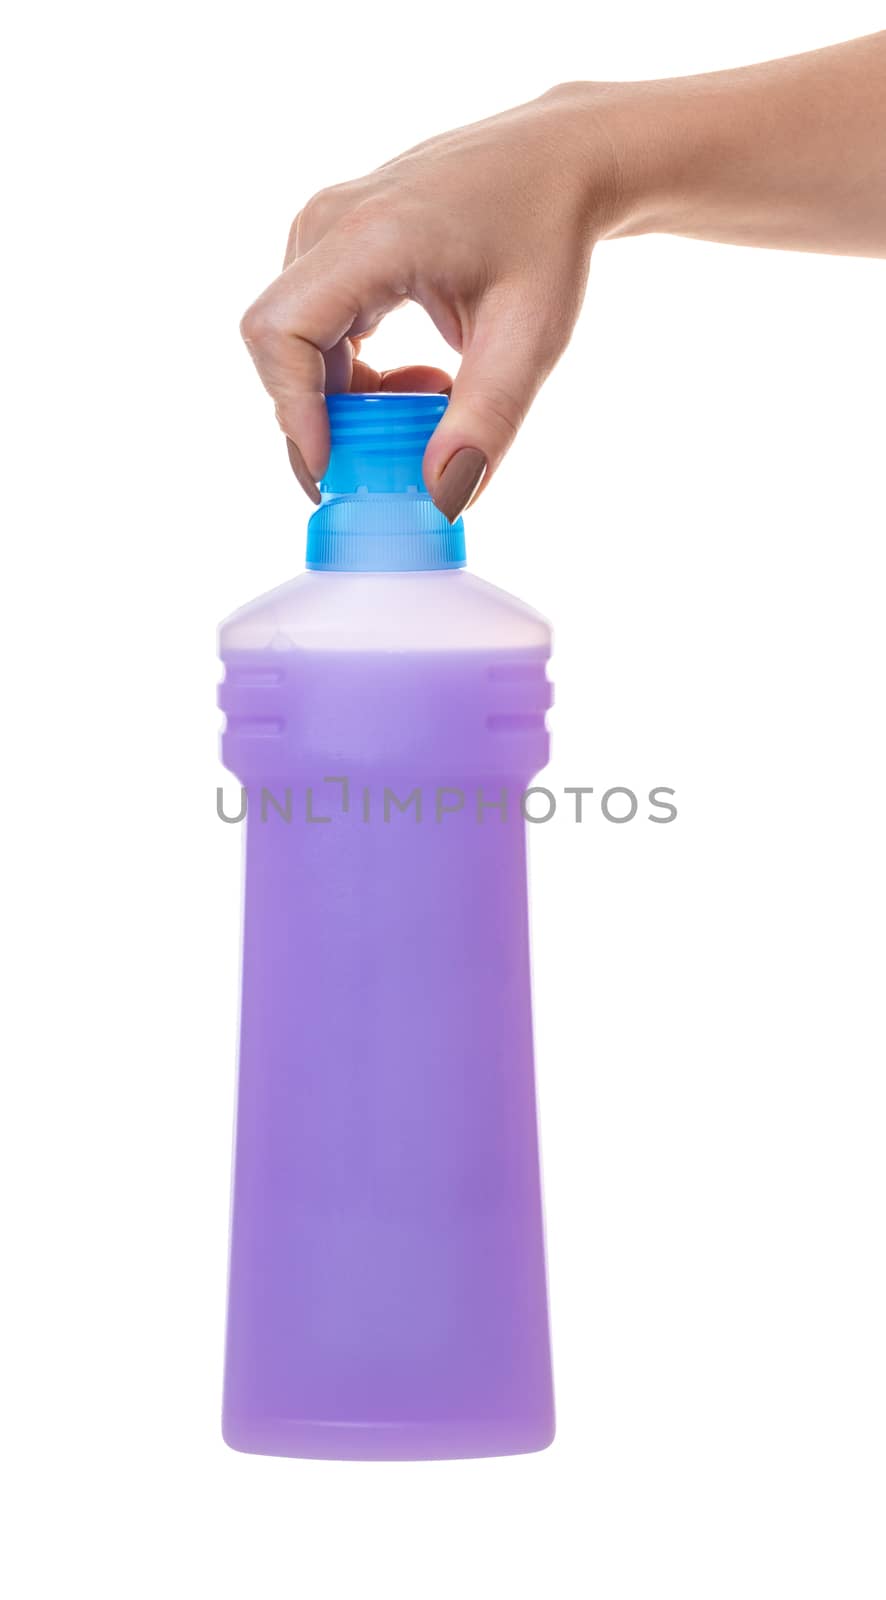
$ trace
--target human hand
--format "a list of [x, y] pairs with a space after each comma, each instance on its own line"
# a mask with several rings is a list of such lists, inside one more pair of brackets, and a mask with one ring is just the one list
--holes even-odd
[[445, 389], [451, 380], [437, 368], [412, 367], [380, 374], [362, 360], [361, 343], [392, 308], [409, 298], [422, 305], [461, 360], [448, 406], [423, 459], [425, 484], [440, 509], [453, 521], [499, 464], [538, 390], [568, 342], [582, 302], [592, 248], [599, 239], [655, 231], [748, 245], [886, 257], [886, 32], [798, 56], [723, 72], [641, 83], [567, 83], [526, 105], [422, 143], [364, 178], [323, 191], [308, 202], [293, 224], [283, 272], [246, 313], [241, 328], [288, 439], [293, 469], [312, 499], [329, 454], [325, 391], [353, 388]]
[[[352, 388], [441, 391], [453, 386], [450, 404], [428, 447], [424, 463], [425, 484], [440, 509], [453, 521], [500, 463], [540, 386], [568, 342], [582, 302], [592, 246], [614, 217], [619, 183], [610, 143], [587, 116], [587, 85], [565, 86], [513, 111], [432, 139], [358, 180], [320, 192], [299, 212], [290, 233], [283, 272], [247, 311], [241, 329], [288, 440], [293, 471], [313, 500], [328, 457], [329, 439], [324, 393]], [[417, 366], [379, 374], [362, 357], [361, 345], [387, 313], [407, 299], [420, 303], [462, 361], [454, 380], [441, 369]]]

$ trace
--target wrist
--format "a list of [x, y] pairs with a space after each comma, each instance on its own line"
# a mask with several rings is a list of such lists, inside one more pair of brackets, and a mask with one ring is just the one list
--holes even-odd
[[557, 86], [550, 94], [569, 118], [580, 159], [592, 240], [679, 230], [680, 218], [694, 201], [705, 146], [704, 107], [699, 101], [688, 105], [679, 88], [680, 79], [660, 82], [616, 83], [576, 82]]

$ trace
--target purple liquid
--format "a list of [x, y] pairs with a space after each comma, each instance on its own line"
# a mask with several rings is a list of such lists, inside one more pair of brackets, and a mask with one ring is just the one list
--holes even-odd
[[[554, 1428], [533, 1074], [524, 833], [518, 795], [547, 756], [544, 711], [550, 696], [541, 653], [380, 654], [290, 652], [230, 653], [219, 698], [228, 714], [224, 760], [248, 790], [243, 986], [224, 1410], [224, 1438], [235, 1448], [258, 1453], [343, 1459], [414, 1459], [491, 1455], [543, 1449]], [[390, 806], [384, 821], [384, 788], [402, 800], [420, 788], [423, 816]], [[437, 813], [437, 789], [463, 790], [464, 808]], [[508, 791], [508, 818], [490, 806], [477, 821], [477, 797], [496, 803]], [[265, 785], [284, 810], [291, 790], [291, 822], [260, 798]], [[350, 779], [347, 812], [341, 783], [324, 784], [328, 776]], [[313, 815], [329, 822], [307, 822], [307, 786]]]

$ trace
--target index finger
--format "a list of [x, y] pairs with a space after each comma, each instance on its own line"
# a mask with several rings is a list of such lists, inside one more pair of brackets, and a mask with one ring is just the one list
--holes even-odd
[[280, 427], [299, 449], [311, 478], [320, 479], [329, 460], [329, 435], [325, 400], [326, 378], [325, 355], [348, 334], [361, 335], [403, 299], [403, 288], [386, 258], [328, 236], [305, 256], [291, 263], [245, 313], [240, 329], [263, 383], [274, 401]]

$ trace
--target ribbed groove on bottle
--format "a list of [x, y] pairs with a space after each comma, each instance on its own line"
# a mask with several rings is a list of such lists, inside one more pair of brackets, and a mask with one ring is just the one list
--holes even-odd
[[487, 716], [486, 721], [486, 727], [492, 732], [519, 732], [539, 730], [545, 730], [545, 717], [543, 712], [526, 712], [524, 713], [498, 713]]
[[536, 662], [523, 662], [511, 664], [498, 664], [491, 666], [488, 670], [488, 676], [491, 681], [512, 682], [532, 681], [546, 678], [546, 664], [544, 660]]
[[266, 738], [278, 738], [284, 733], [285, 722], [279, 718], [262, 717], [228, 716], [224, 733], [231, 735]]
[[236, 688], [258, 688], [279, 686], [285, 680], [285, 675], [282, 669], [249, 667], [232, 667], [228, 666], [225, 673], [225, 682]]

